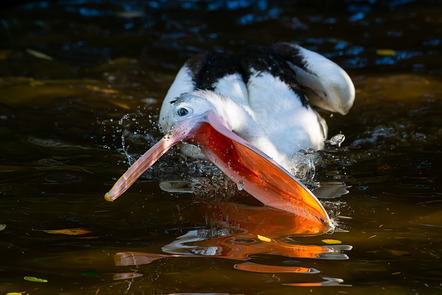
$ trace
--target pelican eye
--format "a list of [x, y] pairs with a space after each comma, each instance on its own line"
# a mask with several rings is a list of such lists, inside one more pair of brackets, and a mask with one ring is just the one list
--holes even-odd
[[178, 116], [186, 116], [189, 112], [190, 111], [186, 108], [179, 108], [177, 111]]

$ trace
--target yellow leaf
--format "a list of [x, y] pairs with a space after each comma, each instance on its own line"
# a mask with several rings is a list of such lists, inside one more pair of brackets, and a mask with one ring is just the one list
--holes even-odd
[[73, 235], [82, 235], [92, 233], [93, 231], [81, 228], [73, 228], [71, 229], [50, 230], [44, 230], [42, 231], [50, 234], [54, 234]]
[[24, 292], [10, 292], [5, 295], [23, 295], [26, 293]]
[[392, 56], [396, 54], [395, 50], [389, 49], [378, 49], [376, 52], [377, 55], [388, 56]]
[[2, 231], [6, 228], [6, 224], [0, 224], [0, 231]]
[[259, 235], [257, 235], [258, 239], [265, 242], [271, 242], [271, 239], [267, 237]]
[[331, 239], [324, 239], [321, 241], [327, 244], [341, 244], [343, 243], [339, 240]]

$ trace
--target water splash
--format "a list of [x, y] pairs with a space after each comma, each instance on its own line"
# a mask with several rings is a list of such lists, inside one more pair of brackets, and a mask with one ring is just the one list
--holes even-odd
[[331, 145], [331, 146], [335, 146], [340, 147], [341, 145], [345, 140], [345, 135], [341, 133], [334, 136], [329, 140], [328, 140], [324, 143]]
[[244, 188], [244, 181], [240, 180], [237, 184], [237, 187], [239, 191], [242, 191]]
[[153, 144], [156, 140], [158, 128], [156, 123], [151, 114], [145, 114], [143, 109], [139, 108], [136, 112], [125, 114], [118, 119], [110, 118], [102, 121], [101, 123], [104, 135], [102, 137], [103, 147], [110, 150], [115, 150], [126, 157], [128, 165], [130, 165]]
[[312, 185], [315, 176], [316, 170], [316, 163], [318, 159], [319, 154], [312, 150], [304, 150], [298, 152], [294, 154], [290, 162], [289, 172], [299, 179], [303, 182], [309, 185]]

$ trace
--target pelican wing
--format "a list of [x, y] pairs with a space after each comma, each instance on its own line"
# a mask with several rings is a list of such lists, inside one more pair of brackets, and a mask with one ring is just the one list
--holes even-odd
[[295, 44], [285, 43], [280, 42], [273, 45], [274, 51], [285, 58], [290, 68], [294, 71], [297, 80], [301, 86], [305, 88], [305, 93], [307, 94], [310, 104], [332, 112], [337, 112], [345, 115], [353, 105], [355, 94], [355, 88], [349, 76], [343, 69], [333, 62], [319, 54], [304, 48]]
[[[259, 46], [251, 46], [247, 48], [241, 57], [241, 65], [249, 91], [249, 99], [252, 106], [261, 103], [268, 103], [266, 98], [279, 93], [283, 94], [286, 89], [290, 89], [293, 98], [299, 101], [303, 106], [312, 105], [330, 111], [340, 113], [344, 115], [348, 112], [354, 102], [355, 92], [354, 86], [350, 78], [344, 70], [336, 64], [323, 56], [294, 44], [280, 42]], [[267, 75], [267, 83], [263, 84], [263, 78]]]

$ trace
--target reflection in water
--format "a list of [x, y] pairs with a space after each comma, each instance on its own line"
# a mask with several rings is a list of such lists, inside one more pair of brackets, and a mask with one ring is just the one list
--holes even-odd
[[351, 285], [342, 284], [343, 282], [343, 280], [339, 278], [323, 277], [321, 278], [325, 280], [324, 281], [318, 282], [297, 283], [287, 283], [283, 285], [287, 286], [291, 286], [310, 287], [331, 286], [341, 286], [350, 287]]
[[[206, 204], [198, 206], [193, 213], [203, 210], [206, 214], [206, 218], [213, 228], [192, 230], [160, 248], [165, 254], [136, 252], [120, 252], [114, 255], [114, 261], [117, 266], [136, 266], [148, 264], [158, 260], [167, 259], [208, 257], [242, 261], [235, 264], [234, 269], [242, 271], [273, 274], [277, 273], [288, 274], [318, 274], [322, 270], [314, 268], [295, 265], [267, 265], [255, 262], [253, 257], [266, 254], [282, 256], [288, 258], [302, 258], [336, 260], [345, 260], [349, 258], [344, 252], [353, 249], [348, 245], [307, 245], [296, 243], [284, 238], [288, 236], [308, 234], [308, 228], [303, 226], [303, 221], [296, 215], [268, 207], [256, 207], [233, 203], [224, 203], [210, 206]], [[341, 284], [343, 280], [337, 279], [323, 278], [325, 282], [284, 284], [288, 286], [311, 286]]]
[[235, 264], [235, 269], [259, 273], [318, 273], [319, 271], [313, 268], [300, 267], [294, 266], [278, 266], [266, 265], [249, 262], [245, 262], [243, 263]]
[[144, 276], [140, 273], [133, 272], [129, 272], [127, 273], [118, 273], [113, 275], [113, 280], [125, 280], [132, 279]]

